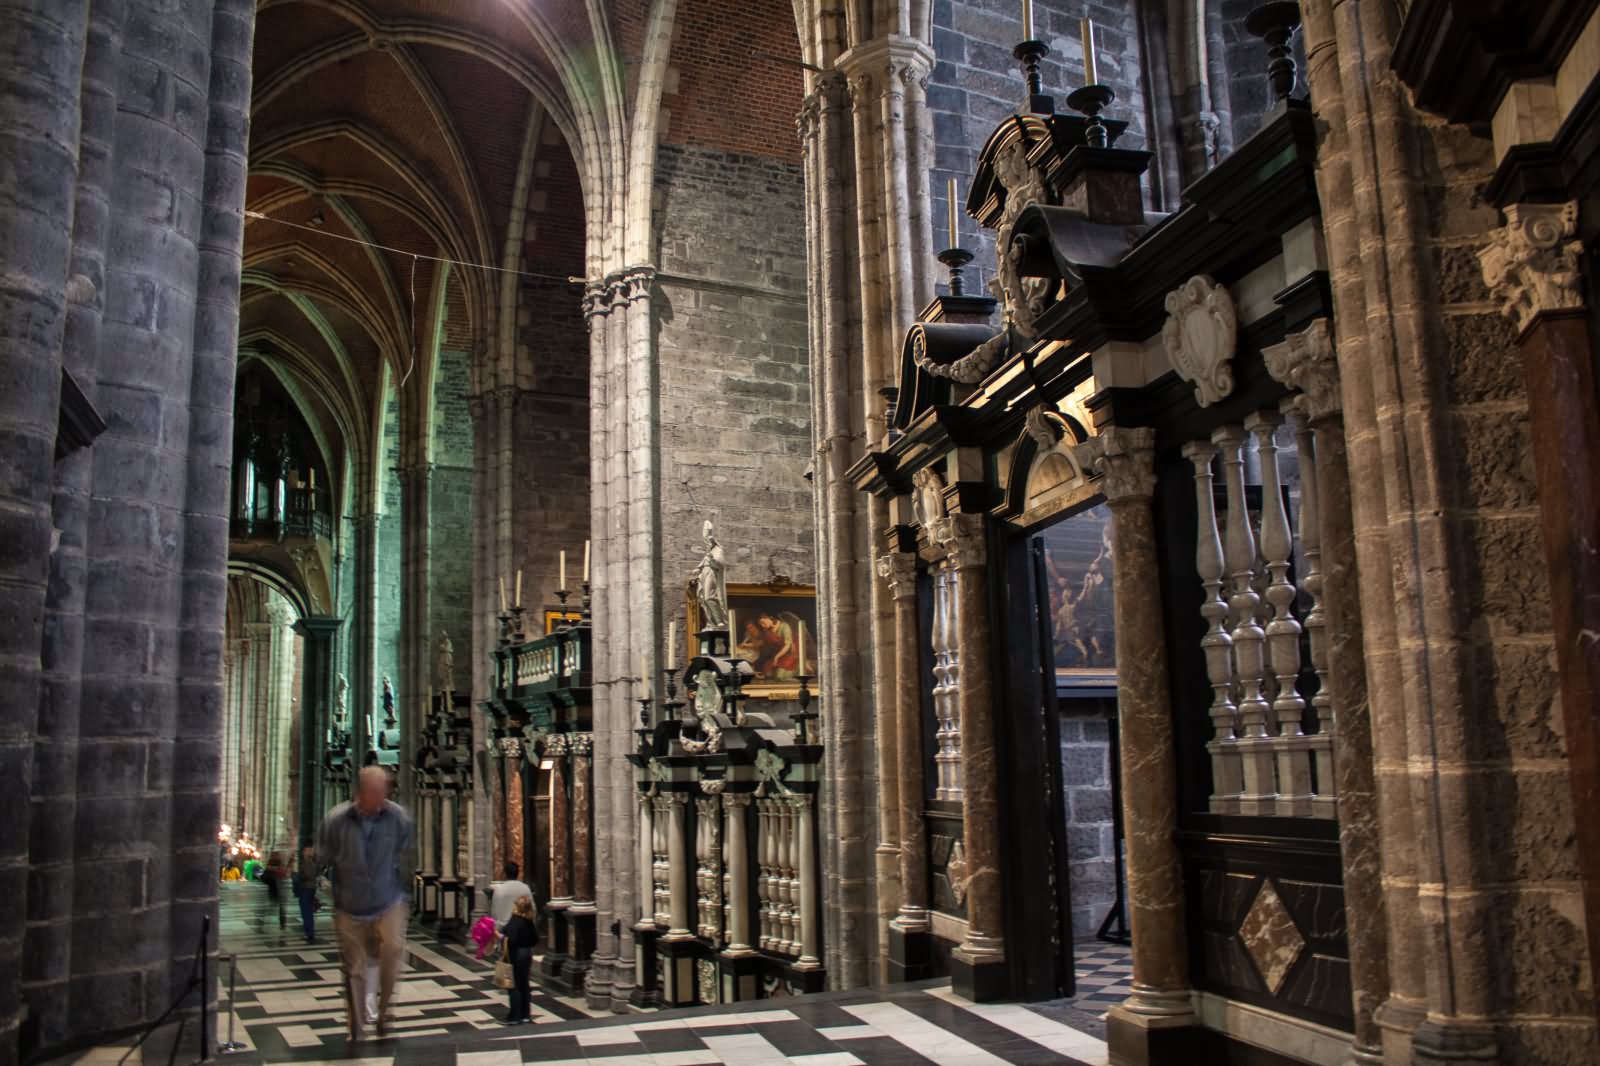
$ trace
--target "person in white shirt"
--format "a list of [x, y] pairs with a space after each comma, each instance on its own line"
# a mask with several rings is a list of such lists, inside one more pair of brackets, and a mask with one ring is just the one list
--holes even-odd
[[507, 861], [504, 865], [504, 880], [492, 888], [490, 913], [495, 922], [497, 932], [502, 932], [512, 916], [514, 906], [517, 900], [524, 896], [532, 896], [532, 890], [527, 884], [519, 879], [519, 865], [513, 861]]

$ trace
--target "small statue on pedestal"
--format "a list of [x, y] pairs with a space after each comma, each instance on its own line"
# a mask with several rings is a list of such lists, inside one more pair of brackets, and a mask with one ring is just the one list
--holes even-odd
[[348, 708], [347, 703], [349, 684], [345, 675], [339, 674], [338, 679], [336, 702], [336, 723], [341, 729], [346, 727]]
[[394, 724], [394, 693], [391, 680], [386, 674], [382, 682], [382, 705], [384, 713], [386, 727], [392, 728]]
[[726, 565], [724, 550], [714, 535], [714, 523], [708, 519], [703, 526], [703, 536], [706, 547], [705, 553], [690, 576], [696, 592], [703, 629], [722, 629], [728, 625], [728, 604], [725, 569]]
[[441, 692], [445, 693], [448, 702], [450, 693], [454, 692], [454, 669], [453, 646], [447, 632], [442, 631], [436, 650], [435, 684]]

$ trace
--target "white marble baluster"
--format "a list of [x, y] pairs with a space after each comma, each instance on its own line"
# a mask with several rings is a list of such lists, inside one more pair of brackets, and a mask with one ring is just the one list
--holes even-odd
[[931, 574], [933, 589], [932, 639], [934, 683], [932, 697], [936, 721], [935, 740], [936, 800], [947, 801], [957, 799], [958, 795], [953, 787], [953, 749], [952, 745], [951, 686], [948, 674], [950, 662], [950, 635], [948, 602], [952, 587], [951, 575], [947, 569], [939, 568]]
[[641, 924], [654, 922], [656, 908], [655, 901], [655, 872], [654, 868], [656, 833], [652, 811], [651, 797], [647, 794], [640, 794], [638, 798], [639, 805], [640, 831], [636, 850], [638, 859], [637, 884], [642, 914]]
[[772, 896], [773, 890], [772, 858], [775, 835], [772, 824], [772, 801], [766, 797], [757, 801], [758, 830], [757, 845], [759, 860], [758, 895], [760, 921], [758, 947], [763, 950], [769, 950], [772, 944], [773, 906]]
[[1181, 452], [1195, 467], [1197, 518], [1196, 568], [1204, 591], [1200, 612], [1209, 626], [1201, 644], [1214, 697], [1209, 712], [1214, 736], [1207, 744], [1212, 770], [1212, 792], [1209, 806], [1212, 813], [1237, 813], [1242, 785], [1242, 766], [1235, 738], [1237, 711], [1231, 697], [1233, 683], [1232, 640], [1224, 625], [1229, 610], [1221, 595], [1225, 562], [1215, 512], [1213, 462], [1218, 450], [1205, 440], [1187, 443]]
[[1246, 428], [1255, 435], [1260, 461], [1263, 498], [1261, 525], [1261, 550], [1268, 576], [1266, 598], [1273, 611], [1265, 631], [1272, 672], [1277, 681], [1272, 710], [1277, 726], [1272, 741], [1276, 751], [1278, 790], [1276, 811], [1280, 816], [1303, 817], [1311, 814], [1312, 794], [1311, 748], [1301, 726], [1306, 703], [1296, 690], [1301, 663], [1300, 642], [1302, 627], [1292, 611], [1297, 592], [1288, 575], [1294, 545], [1283, 497], [1276, 435], [1284, 420], [1276, 410], [1263, 410], [1245, 419]]
[[1239, 813], [1257, 815], [1273, 813], [1276, 795], [1274, 751], [1266, 728], [1270, 709], [1262, 691], [1265, 662], [1264, 633], [1256, 615], [1261, 601], [1253, 585], [1257, 557], [1255, 537], [1250, 524], [1244, 480], [1244, 448], [1248, 438], [1238, 426], [1223, 426], [1211, 435], [1221, 454], [1227, 488], [1225, 560], [1230, 586], [1229, 605], [1234, 623], [1232, 638], [1238, 695], [1239, 731], [1236, 742], [1243, 766], [1243, 788], [1239, 802]]
[[1309, 638], [1311, 663], [1318, 679], [1318, 688], [1311, 701], [1318, 721], [1318, 732], [1307, 738], [1314, 760], [1316, 777], [1311, 813], [1317, 817], [1331, 818], [1337, 815], [1337, 785], [1332, 756], [1336, 724], [1327, 678], [1328, 656], [1325, 611], [1323, 601], [1324, 579], [1321, 564], [1320, 497], [1313, 430], [1303, 415], [1292, 411], [1291, 417], [1299, 452], [1300, 488], [1299, 535], [1304, 571], [1300, 585], [1311, 601], [1302, 624]]
[[800, 882], [798, 924], [799, 956], [798, 967], [810, 969], [820, 966], [820, 943], [817, 926], [817, 898], [821, 871], [817, 859], [814, 819], [814, 795], [807, 794], [800, 797], [798, 803], [798, 876]]

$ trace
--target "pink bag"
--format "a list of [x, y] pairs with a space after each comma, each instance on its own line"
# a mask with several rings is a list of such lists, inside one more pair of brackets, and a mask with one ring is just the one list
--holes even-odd
[[486, 951], [496, 938], [496, 923], [490, 915], [484, 915], [474, 925], [469, 935], [472, 940], [478, 944], [477, 959], [483, 959]]

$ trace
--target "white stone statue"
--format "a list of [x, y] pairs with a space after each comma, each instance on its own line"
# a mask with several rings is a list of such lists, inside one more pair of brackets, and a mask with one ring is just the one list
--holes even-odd
[[715, 537], [713, 521], [707, 520], [703, 526], [703, 536], [706, 547], [705, 553], [691, 576], [697, 596], [703, 629], [723, 629], [728, 623], [725, 551]]
[[348, 708], [347, 704], [348, 698], [349, 683], [345, 675], [339, 674], [336, 701], [336, 720], [342, 728], [347, 719]]
[[436, 653], [435, 685], [440, 691], [448, 693], [454, 691], [454, 668], [453, 645], [447, 632], [441, 631]]

